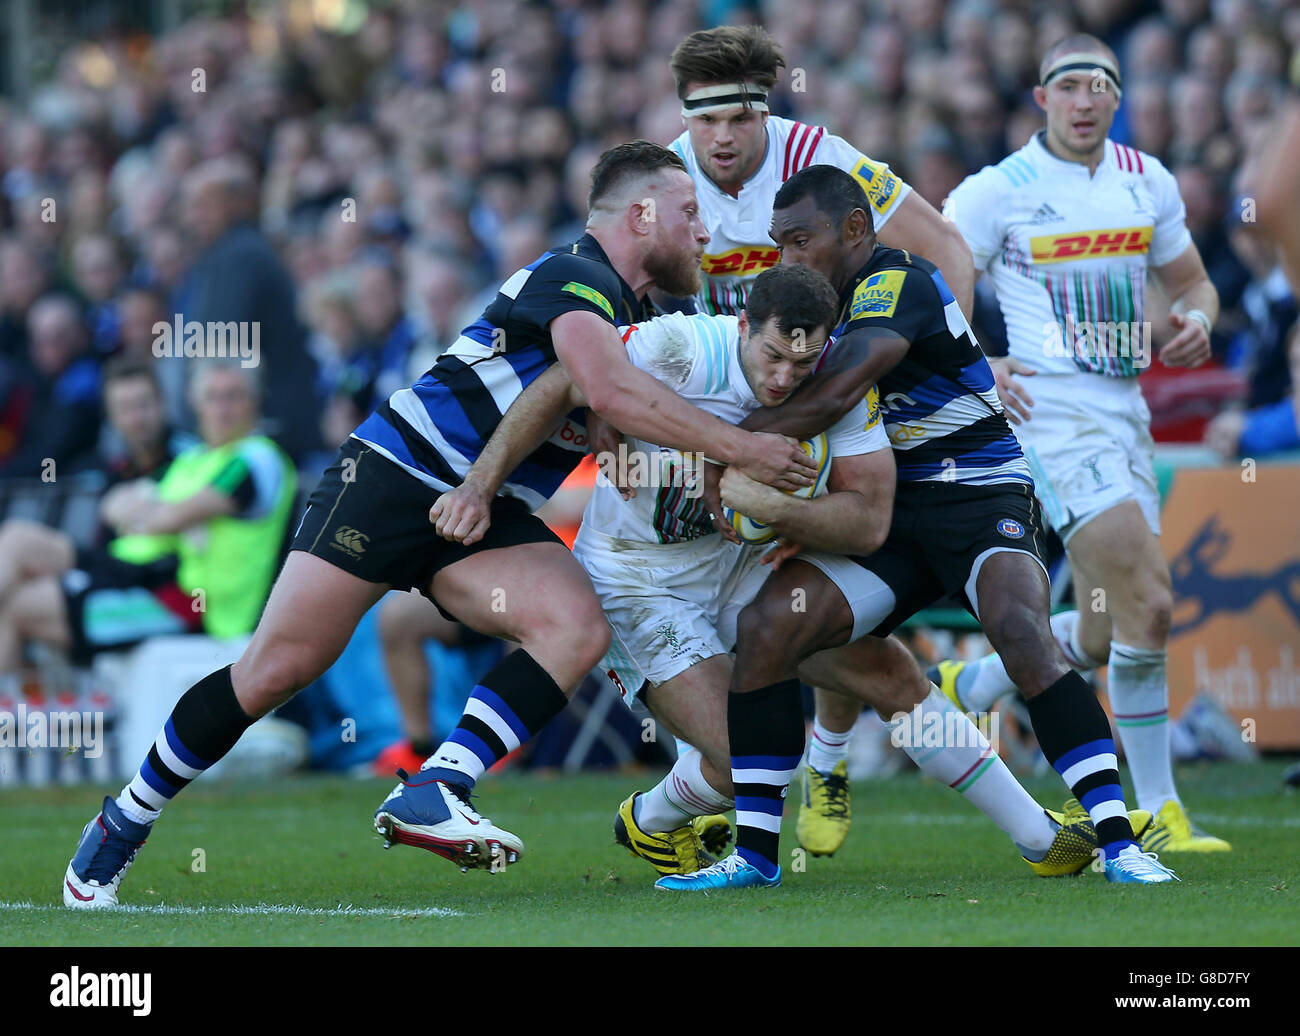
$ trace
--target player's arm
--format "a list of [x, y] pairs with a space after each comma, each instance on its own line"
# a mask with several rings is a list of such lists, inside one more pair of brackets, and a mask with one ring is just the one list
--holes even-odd
[[831, 345], [822, 372], [809, 378], [786, 402], [776, 407], [759, 409], [748, 415], [741, 426], [750, 430], [776, 432], [804, 440], [821, 433], [848, 414], [876, 383], [903, 359], [911, 343], [895, 331], [884, 327], [866, 326], [847, 331]]
[[[943, 216], [961, 235], [968, 249], [973, 264], [972, 297], [975, 284], [1004, 246], [1006, 229], [1002, 222], [1003, 207], [1000, 202], [1000, 193], [1003, 187], [1001, 175], [989, 167], [967, 178], [944, 201]], [[1030, 410], [1034, 405], [1031, 395], [1015, 376], [1031, 376], [1038, 373], [1014, 357], [988, 357], [999, 399], [1010, 422], [1015, 425], [1031, 419]], [[962, 305], [969, 321], [972, 314]]]
[[[827, 382], [805, 386], [777, 410], [788, 417], [756, 417], [764, 429], [774, 427], [803, 438], [822, 430], [847, 414], [875, 383], [901, 362], [912, 343], [933, 329], [937, 310], [943, 304], [935, 280], [917, 268], [884, 270], [859, 284], [849, 302], [847, 318], [825, 359]], [[804, 391], [808, 391], [808, 400], [799, 399]]]
[[614, 326], [589, 311], [574, 310], [557, 317], [550, 325], [556, 354], [589, 406], [625, 434], [681, 451], [703, 453], [706, 457], [738, 467], [748, 475], [784, 490], [812, 485], [815, 466], [797, 445], [779, 437], [758, 435], [729, 424], [691, 404], [650, 375], [632, 365]]
[[[1257, 196], [1257, 229], [1266, 234], [1279, 248], [1282, 264], [1293, 292], [1300, 293], [1300, 180], [1294, 172], [1300, 163], [1300, 92], [1293, 91], [1278, 120], [1270, 147], [1260, 165]], [[1293, 63], [1293, 69], [1300, 67], [1298, 61]], [[1300, 89], [1300, 80], [1294, 85]]]
[[753, 481], [732, 468], [724, 474], [721, 484], [723, 502], [729, 507], [775, 529], [784, 538], [798, 543], [804, 548], [862, 556], [876, 551], [887, 537], [891, 520], [896, 473], [892, 449], [884, 448], [867, 454], [833, 458], [827, 494], [810, 499], [800, 499]]
[[217, 517], [233, 515], [239, 507], [236, 500], [226, 493], [209, 486], [180, 501], [170, 502], [146, 501], [134, 507], [115, 524], [119, 532], [134, 534], [174, 534]]
[[216, 517], [235, 515], [239, 506], [234, 496], [212, 487], [205, 487], [184, 500], [156, 505], [135, 525], [134, 532], [164, 534], [177, 533]]
[[900, 203], [897, 210], [878, 232], [878, 241], [887, 247], [903, 249], [927, 259], [937, 266], [967, 319], [972, 319], [975, 272], [971, 251], [958, 228], [912, 190]]
[[510, 473], [554, 433], [566, 413], [583, 404], [573, 383], [561, 363], [555, 363], [531, 382], [509, 407], [473, 465], [469, 469], [460, 486], [439, 496], [429, 511], [429, 519], [441, 537], [469, 545], [481, 540], [489, 528], [491, 501]]
[[1194, 244], [1190, 244], [1175, 260], [1153, 268], [1153, 272], [1171, 302], [1169, 319], [1177, 334], [1160, 351], [1161, 361], [1170, 366], [1197, 367], [1210, 358], [1210, 330], [1217, 319], [1219, 308], [1217, 291], [1207, 275], [1200, 255]]
[[284, 474], [280, 459], [271, 448], [259, 443], [246, 441], [208, 484], [184, 499], [166, 502], [155, 501], [133, 511], [127, 518], [125, 531], [146, 534], [174, 534], [223, 516], [253, 517], [265, 513], [279, 494]]
[[887, 247], [903, 249], [925, 258], [937, 266], [968, 320], [973, 316], [974, 266], [970, 249], [959, 230], [883, 163], [868, 158], [842, 138], [828, 133], [820, 142], [812, 158], [812, 162], [836, 165], [857, 178], [867, 196], [878, 240]]

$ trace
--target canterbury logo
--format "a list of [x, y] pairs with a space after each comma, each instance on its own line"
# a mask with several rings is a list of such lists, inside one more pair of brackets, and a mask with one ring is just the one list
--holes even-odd
[[707, 275], [718, 275], [760, 272], [780, 264], [780, 253], [777, 249], [751, 248], [741, 248], [720, 254], [703, 256], [701, 262], [703, 272]]
[[336, 532], [334, 538], [336, 542], [345, 549], [358, 554], [363, 553], [370, 537], [350, 527], [342, 526]]
[[1065, 235], [1048, 235], [1032, 237], [1030, 241], [1032, 259], [1036, 263], [1052, 263], [1078, 259], [1145, 254], [1149, 251], [1153, 228], [1149, 227], [1124, 228]]

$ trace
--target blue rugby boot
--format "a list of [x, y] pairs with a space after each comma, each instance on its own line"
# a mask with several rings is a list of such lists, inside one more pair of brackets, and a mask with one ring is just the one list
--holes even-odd
[[68, 866], [62, 891], [65, 906], [76, 909], [102, 909], [118, 906], [117, 892], [123, 878], [149, 834], [152, 827], [126, 818], [113, 797], [105, 797], [101, 812], [84, 828], [75, 854]]
[[690, 874], [667, 875], [655, 882], [655, 888], [674, 891], [700, 891], [706, 893], [717, 890], [748, 888], [777, 887], [781, 885], [781, 874], [779, 866], [773, 878], [764, 877], [760, 871], [745, 860], [737, 851], [719, 862]]
[[374, 816], [374, 826], [385, 838], [385, 849], [396, 843], [425, 849], [460, 866], [463, 871], [473, 868], [486, 869], [494, 873], [517, 861], [524, 852], [523, 843], [517, 836], [494, 825], [470, 806], [468, 789], [461, 785], [438, 780], [426, 772], [417, 772], [413, 777], [401, 769], [397, 773], [401, 781], [383, 802]]
[[1179, 880], [1172, 870], [1159, 863], [1155, 853], [1143, 853], [1137, 845], [1131, 845], [1123, 849], [1114, 858], [1105, 860], [1105, 873], [1107, 881], [1115, 883], [1164, 883]]

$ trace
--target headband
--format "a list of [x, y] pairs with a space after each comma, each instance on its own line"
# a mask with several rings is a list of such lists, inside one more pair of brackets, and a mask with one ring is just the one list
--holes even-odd
[[756, 84], [739, 82], [702, 87], [692, 92], [683, 99], [682, 118], [692, 117], [741, 104], [754, 110], [764, 112], [768, 111], [766, 89]]
[[1050, 66], [1042, 78], [1041, 85], [1046, 86], [1055, 79], [1063, 75], [1080, 72], [1093, 74], [1099, 69], [1109, 81], [1118, 99], [1122, 94], [1120, 76], [1117, 68], [1105, 55], [1089, 52], [1071, 52], [1060, 57]]

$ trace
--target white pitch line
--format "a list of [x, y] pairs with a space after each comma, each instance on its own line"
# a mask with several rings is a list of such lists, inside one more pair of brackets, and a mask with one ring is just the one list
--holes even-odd
[[[312, 908], [271, 904], [208, 906], [144, 905], [124, 904], [104, 911], [116, 914], [136, 914], [168, 916], [226, 915], [233, 916], [283, 916], [306, 917], [360, 916], [375, 917], [456, 917], [465, 916], [459, 911], [443, 908], [391, 908], [340, 906], [333, 908]], [[8, 902], [0, 901], [0, 911], [63, 911], [69, 908], [52, 904], [35, 904], [28, 901]]]

